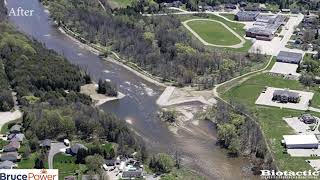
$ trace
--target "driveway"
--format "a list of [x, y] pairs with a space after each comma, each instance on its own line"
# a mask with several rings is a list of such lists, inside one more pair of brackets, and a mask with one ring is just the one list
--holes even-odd
[[56, 143], [51, 143], [51, 146], [48, 157], [48, 163], [49, 169], [53, 169], [53, 157], [57, 154], [61, 152], [61, 149], [64, 149], [68, 147], [63, 144], [65, 143], [59, 142]]

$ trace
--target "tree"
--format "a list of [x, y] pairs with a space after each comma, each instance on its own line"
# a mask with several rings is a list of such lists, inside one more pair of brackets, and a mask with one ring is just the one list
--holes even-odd
[[80, 148], [82, 149], [79, 149], [76, 156], [76, 160], [75, 163], [80, 164], [84, 164], [85, 163], [85, 159], [88, 155], [88, 151], [84, 149]]
[[101, 166], [104, 162], [103, 157], [100, 155], [94, 154], [96, 155], [88, 156], [86, 157], [85, 160], [86, 165], [88, 169], [88, 171], [94, 172], [97, 173], [99, 172], [101, 168], [100, 168]]
[[149, 166], [153, 171], [163, 173], [169, 173], [171, 171], [175, 164], [175, 162], [172, 158], [172, 157], [167, 154], [164, 153], [160, 153], [155, 156], [154, 155], [150, 161]]
[[36, 158], [35, 163], [35, 164], [34, 168], [37, 169], [44, 169], [44, 163], [42, 159], [38, 158]]
[[170, 123], [174, 123], [176, 120], [177, 116], [175, 111], [167, 110], [163, 110], [161, 116], [161, 118], [165, 121]]

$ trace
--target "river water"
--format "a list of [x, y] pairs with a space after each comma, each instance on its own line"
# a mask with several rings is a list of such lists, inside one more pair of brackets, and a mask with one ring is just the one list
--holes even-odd
[[34, 10], [33, 17], [11, 16], [10, 20], [20, 31], [37, 40], [43, 43], [47, 48], [52, 49], [67, 58], [70, 62], [79, 66], [87, 70], [95, 81], [102, 79], [108, 79], [117, 84], [120, 92], [127, 96], [121, 100], [105, 103], [99, 107], [105, 111], [113, 113], [130, 123], [129, 126], [140, 136], [145, 140], [148, 149], [153, 152], [167, 152], [172, 153], [178, 151], [182, 158], [184, 165], [204, 176], [210, 179], [250, 179], [257, 178], [243, 172], [243, 167], [247, 167], [249, 164], [246, 159], [239, 158], [235, 159], [231, 158], [227, 158], [225, 152], [215, 145], [216, 139], [216, 133], [214, 125], [212, 123], [204, 121], [195, 125], [191, 123], [185, 125], [187, 130], [179, 130], [177, 136], [169, 131], [166, 124], [160, 121], [157, 117], [157, 113], [159, 109], [155, 102], [164, 89], [148, 82], [121, 66], [101, 59], [96, 55], [74, 41], [59, 31], [53, 24], [49, 17], [48, 12], [37, 0], [7, 0], [7, 7], [9, 11], [21, 7], [26, 10]]

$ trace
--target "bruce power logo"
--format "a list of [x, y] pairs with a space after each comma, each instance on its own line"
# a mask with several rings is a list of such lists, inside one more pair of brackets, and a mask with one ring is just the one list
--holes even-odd
[[58, 170], [56, 169], [0, 169], [0, 180], [58, 180]]

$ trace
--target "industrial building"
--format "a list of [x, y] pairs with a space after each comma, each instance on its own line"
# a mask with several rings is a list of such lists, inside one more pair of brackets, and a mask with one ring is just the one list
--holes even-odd
[[318, 149], [319, 144], [318, 140], [315, 135], [283, 135], [283, 142], [282, 140], [283, 146], [284, 144], [287, 149]]
[[300, 53], [284, 51], [280, 51], [278, 55], [277, 56], [277, 62], [281, 62], [295, 64], [300, 64], [301, 60], [302, 62], [303, 55]]
[[249, 37], [255, 38], [259, 40], [271, 41], [274, 37], [275, 34], [280, 27], [280, 26], [285, 25], [287, 19], [285, 16], [281, 15], [275, 15], [277, 16], [271, 15], [259, 15], [259, 14], [254, 18], [255, 20], [254, 25], [253, 27], [246, 30], [246, 36]]
[[261, 13], [260, 12], [254, 11], [239, 11], [235, 16], [235, 20], [240, 21], [255, 21], [257, 16]]

